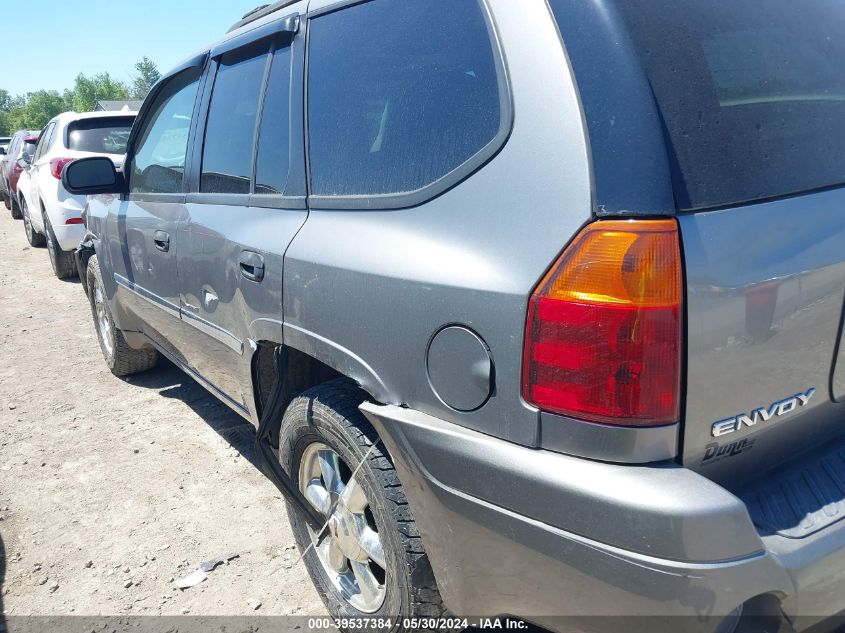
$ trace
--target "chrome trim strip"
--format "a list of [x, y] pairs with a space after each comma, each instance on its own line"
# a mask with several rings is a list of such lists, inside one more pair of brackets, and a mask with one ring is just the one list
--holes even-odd
[[202, 318], [188, 310], [182, 310], [182, 317], [184, 322], [227, 346], [241, 356], [244, 348], [243, 341], [221, 327]]
[[180, 311], [179, 307], [159, 296], [151, 292], [118, 274], [114, 274], [114, 278], [116, 283], [156, 307], [161, 309], [175, 318], [180, 318]]

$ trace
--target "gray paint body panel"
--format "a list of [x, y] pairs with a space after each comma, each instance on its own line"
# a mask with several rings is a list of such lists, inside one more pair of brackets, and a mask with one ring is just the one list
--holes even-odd
[[[732, 487], [795, 459], [801, 453], [845, 431], [845, 408], [831, 401], [829, 386], [845, 291], [845, 188], [733, 209], [686, 214], [679, 216], [686, 264], [688, 328], [688, 372], [683, 454], [684, 464]], [[808, 403], [791, 412], [714, 439], [712, 423], [763, 408], [813, 387], [817, 390]], [[754, 441], [750, 448], [727, 458], [704, 460], [709, 445], [723, 446], [745, 439]]]
[[[845, 522], [839, 522], [803, 540], [758, 535], [742, 502], [731, 493], [699, 474], [672, 464], [644, 467], [617, 466], [514, 446], [412, 410], [364, 403], [360, 408], [379, 432], [395, 462], [447, 607], [456, 614], [503, 613], [526, 618], [553, 630], [619, 631], [620, 620], [594, 616], [647, 616], [626, 620], [626, 630], [673, 633], [680, 631], [715, 632], [720, 618], [751, 598], [765, 594], [782, 595], [785, 614], [805, 618], [802, 627], [842, 609], [840, 586], [845, 578]], [[529, 482], [534, 492], [516, 489]], [[567, 621], [565, 617], [593, 619]]]
[[[422, 206], [400, 210], [314, 210], [286, 254], [284, 288], [285, 322], [301, 332], [312, 332], [332, 342], [324, 361], [336, 368], [358, 363], [343, 356], [343, 349], [364, 360], [374, 376], [353, 375], [379, 401], [407, 405], [521, 444], [535, 445], [538, 438], [538, 413], [520, 400], [522, 341], [528, 295], [537, 281], [582, 224], [589, 220], [592, 206], [588, 153], [576, 91], [565, 71], [567, 63], [557, 30], [544, 3], [490, 2], [508, 68], [515, 115], [511, 136], [497, 156], [464, 182]], [[479, 411], [460, 413], [443, 404], [428, 385], [425, 358], [427, 344], [436, 331], [451, 323], [463, 324], [477, 332], [489, 346], [496, 368], [496, 393]], [[309, 8], [316, 11], [332, 2], [314, 1]], [[514, 174], [526, 173], [529, 164], [531, 177], [514, 178]]]

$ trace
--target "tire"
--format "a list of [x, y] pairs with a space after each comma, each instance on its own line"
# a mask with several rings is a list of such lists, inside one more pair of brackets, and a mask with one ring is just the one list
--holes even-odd
[[63, 280], [77, 276], [77, 270], [73, 251], [70, 252], [62, 250], [56, 238], [48, 217], [44, 213], [44, 224], [48, 251], [51, 264], [56, 277]]
[[33, 247], [42, 247], [45, 243], [45, 239], [43, 235], [37, 232], [32, 224], [28, 208], [25, 199], [21, 199], [21, 209], [23, 218], [25, 233], [29, 244]]
[[[380, 566], [365, 552], [366, 563], [338, 554], [347, 570], [345, 578], [351, 576], [357, 581], [363, 563], [376, 578], [381, 578], [382, 601], [372, 600], [368, 608], [361, 608], [360, 603], [368, 597], [360, 590], [350, 598], [339, 589], [350, 584], [338, 581], [339, 573], [329, 568], [329, 543], [341, 541], [334, 535], [341, 534], [349, 541], [348, 531], [336, 523], [328, 528], [320, 541], [322, 556], [312, 544], [312, 531], [298, 511], [288, 503], [288, 515], [298, 547], [304, 554], [305, 565], [330, 615], [336, 618], [390, 618], [396, 631], [404, 618], [442, 617], [446, 612], [402, 485], [390, 459], [374, 430], [358, 408], [366, 395], [344, 378], [310, 389], [292, 401], [285, 413], [281, 427], [279, 456], [282, 467], [298, 481], [301, 489], [311, 488], [307, 482], [327, 482], [324, 475], [314, 476], [310, 469], [315, 451], [318, 455], [333, 452], [338, 459], [340, 478], [348, 487], [352, 474], [365, 495], [366, 509], [353, 516], [364, 517], [368, 528], [376, 530], [384, 563], [383, 576], [379, 575]], [[336, 495], [325, 495], [328, 504], [340, 508], [341, 502]], [[349, 516], [337, 508], [331, 516]], [[325, 508], [317, 508], [324, 516], [328, 515]], [[322, 468], [323, 460], [321, 456], [318, 461]]]
[[[16, 199], [11, 197], [10, 209], [12, 218], [18, 220], [22, 219], [22, 211]], [[7, 196], [7, 203], [8, 205], [9, 196]]]
[[[1, 194], [2, 195], [3, 201], [6, 208], [8, 210], [12, 209], [12, 208], [10, 200], [10, 193], [11, 192], [7, 191]], [[14, 213], [13, 216], [14, 218]]]
[[116, 328], [107, 300], [96, 255], [89, 259], [87, 270], [88, 295], [95, 327], [102, 354], [107, 365], [113, 374], [120, 377], [134, 374], [149, 370], [156, 365], [158, 358], [158, 352], [154, 348], [135, 349], [129, 346], [124, 337], [122, 332]]

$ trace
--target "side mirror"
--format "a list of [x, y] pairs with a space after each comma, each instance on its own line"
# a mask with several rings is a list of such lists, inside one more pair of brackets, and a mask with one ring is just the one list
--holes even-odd
[[65, 166], [62, 173], [62, 184], [69, 193], [78, 195], [119, 194], [124, 192], [125, 185], [122, 174], [118, 174], [112, 161], [106, 157], [92, 157], [73, 161]]
[[31, 162], [28, 156], [24, 155], [16, 161], [17, 166], [26, 171], [31, 166]]

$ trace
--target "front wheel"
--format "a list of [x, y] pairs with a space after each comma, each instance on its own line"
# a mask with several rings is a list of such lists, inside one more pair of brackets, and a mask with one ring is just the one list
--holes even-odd
[[107, 300], [96, 255], [89, 259], [86, 277], [88, 285], [88, 295], [99, 344], [105, 361], [112, 373], [118, 376], [125, 376], [148, 370], [156, 365], [158, 354], [154, 348], [135, 349], [129, 346], [122, 332], [116, 328]]
[[25, 233], [29, 244], [34, 247], [40, 247], [44, 245], [44, 237], [42, 234], [37, 232], [32, 224], [28, 206], [25, 200], [21, 199], [21, 209], [23, 218]]
[[73, 251], [64, 251], [58, 242], [49, 220], [45, 213], [44, 218], [44, 225], [46, 234], [47, 246], [50, 260], [55, 276], [59, 279], [67, 279], [76, 276], [77, 272], [75, 259]]
[[330, 614], [336, 618], [355, 618], [390, 619], [396, 630], [404, 618], [441, 617], [445, 612], [428, 557], [424, 550], [411, 510], [396, 472], [376, 433], [358, 408], [365, 395], [347, 380], [338, 380], [316, 387], [295, 398], [286, 411], [282, 424], [279, 455], [281, 464], [299, 483], [300, 490], [326, 521], [326, 529], [319, 534], [310, 528], [297, 510], [289, 506], [288, 513], [296, 540], [310, 575]]

